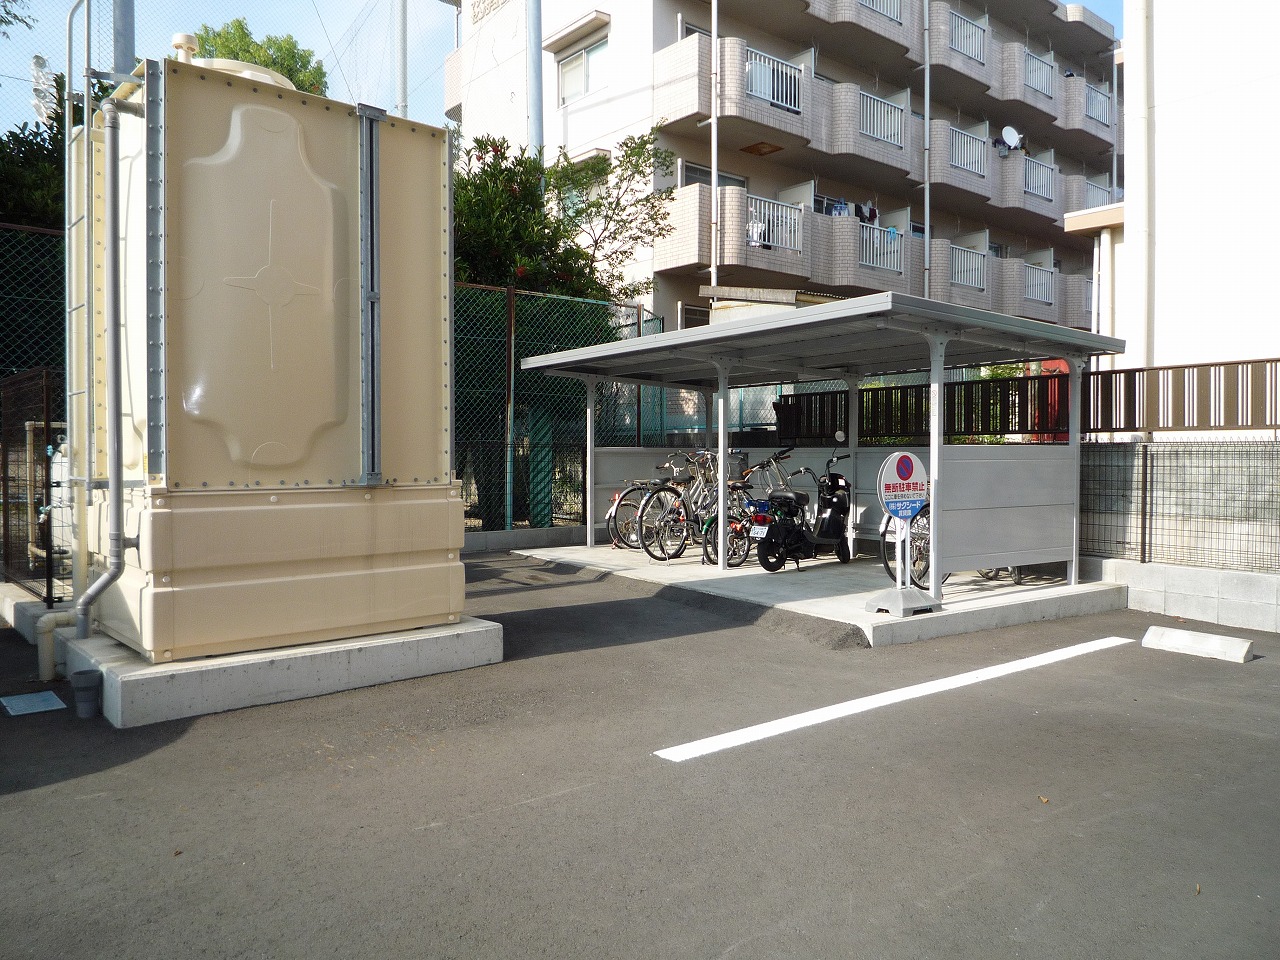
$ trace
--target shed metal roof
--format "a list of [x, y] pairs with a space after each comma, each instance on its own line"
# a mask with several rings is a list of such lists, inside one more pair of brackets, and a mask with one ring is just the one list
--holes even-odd
[[1124, 352], [1124, 341], [1073, 328], [890, 292], [600, 345], [545, 354], [524, 359], [521, 368], [559, 375], [707, 390], [719, 388], [718, 364], [727, 368], [730, 388], [923, 371], [930, 370], [929, 336], [946, 337], [945, 365], [957, 367]]

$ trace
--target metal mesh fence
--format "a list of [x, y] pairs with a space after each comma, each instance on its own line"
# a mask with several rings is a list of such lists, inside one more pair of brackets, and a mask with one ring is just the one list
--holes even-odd
[[61, 232], [28, 228], [0, 226], [0, 378], [37, 367], [61, 367], [64, 362], [65, 333], [64, 242]]
[[3, 579], [21, 585], [50, 604], [70, 597], [70, 509], [60, 498], [65, 490], [65, 460], [61, 448], [67, 434], [64, 419], [64, 380], [61, 370], [34, 370], [0, 381], [0, 511], [0, 571]]
[[[641, 308], [498, 288], [458, 284], [455, 299], [455, 463], [462, 482], [468, 529], [493, 530], [584, 523], [585, 449], [585, 394], [582, 382], [519, 369], [522, 358], [623, 339], [660, 330], [661, 320]], [[657, 391], [602, 385], [598, 387], [597, 408], [602, 437], [611, 442], [633, 442], [646, 419], [645, 410], [660, 402]]]
[[1280, 443], [1272, 441], [1230, 442], [1086, 443], [1082, 448], [1081, 489], [1081, 553], [1096, 556], [1273, 573], [1280, 568]]

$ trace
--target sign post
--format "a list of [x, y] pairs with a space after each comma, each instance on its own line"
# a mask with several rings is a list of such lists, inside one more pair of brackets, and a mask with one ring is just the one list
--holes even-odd
[[877, 492], [882, 507], [889, 516], [897, 554], [897, 588], [879, 593], [867, 603], [866, 610], [873, 612], [883, 611], [898, 616], [907, 616], [940, 609], [940, 603], [927, 593], [913, 586], [910, 579], [911, 535], [912, 520], [923, 508], [928, 499], [928, 475], [925, 466], [917, 456], [908, 452], [896, 452], [883, 461], [877, 475]]

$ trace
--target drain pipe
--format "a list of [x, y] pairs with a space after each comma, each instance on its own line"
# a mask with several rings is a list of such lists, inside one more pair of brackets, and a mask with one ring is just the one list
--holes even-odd
[[78, 599], [75, 610], [78, 640], [89, 637], [91, 606], [121, 575], [124, 568], [123, 505], [122, 410], [119, 258], [119, 120], [117, 104], [109, 99], [101, 104], [104, 132], [104, 168], [103, 267], [107, 426], [109, 566], [107, 572], [92, 583]]
[[923, 106], [924, 120], [924, 182], [923, 187], [924, 217], [923, 296], [930, 299], [932, 293], [931, 278], [932, 245], [931, 214], [931, 124], [932, 120], [931, 101], [931, 69], [930, 0], [922, 0], [923, 12], [924, 84], [924, 102]]
[[35, 634], [38, 656], [39, 678], [42, 683], [54, 680], [56, 676], [55, 628], [69, 626], [76, 622], [76, 612], [72, 610], [66, 610], [47, 613], [36, 621]]

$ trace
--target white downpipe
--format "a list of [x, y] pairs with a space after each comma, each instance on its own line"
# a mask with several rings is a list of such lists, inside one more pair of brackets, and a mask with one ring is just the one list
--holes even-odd
[[529, 117], [528, 121], [529, 149], [540, 157], [544, 142], [542, 57], [542, 17], [541, 0], [527, 0], [526, 8], [527, 28], [526, 32], [528, 104]]
[[398, 0], [396, 46], [397, 44], [397, 115], [408, 118], [408, 57], [407, 53], [408, 29], [407, 0]]
[[923, 16], [924, 76], [924, 220], [923, 294], [925, 298], [930, 298], [931, 292], [931, 65], [930, 0], [922, 0]]
[[1082, 386], [1083, 364], [1078, 357], [1066, 357], [1069, 368], [1069, 428], [1068, 433], [1070, 454], [1073, 465], [1073, 475], [1076, 481], [1072, 485], [1074, 496], [1072, 515], [1072, 544], [1071, 559], [1068, 566], [1068, 582], [1072, 587], [1079, 583], [1080, 500], [1081, 436]]
[[42, 683], [54, 680], [56, 676], [56, 657], [54, 632], [56, 628], [73, 625], [76, 621], [76, 613], [73, 609], [46, 613], [36, 621], [35, 635], [38, 654], [39, 678]]
[[710, 281], [714, 296], [714, 289], [718, 284], [719, 236], [719, 165], [718, 152], [719, 138], [718, 119], [720, 103], [719, 79], [720, 69], [719, 0], [711, 0], [711, 101], [710, 136], [711, 168]]
[[104, 138], [103, 179], [104, 204], [102, 230], [103, 262], [103, 304], [106, 382], [107, 453], [108, 469], [108, 570], [88, 587], [78, 600], [75, 608], [78, 639], [88, 638], [92, 605], [121, 575], [124, 569], [122, 415], [119, 240], [119, 118], [115, 102], [109, 99], [102, 104]]

